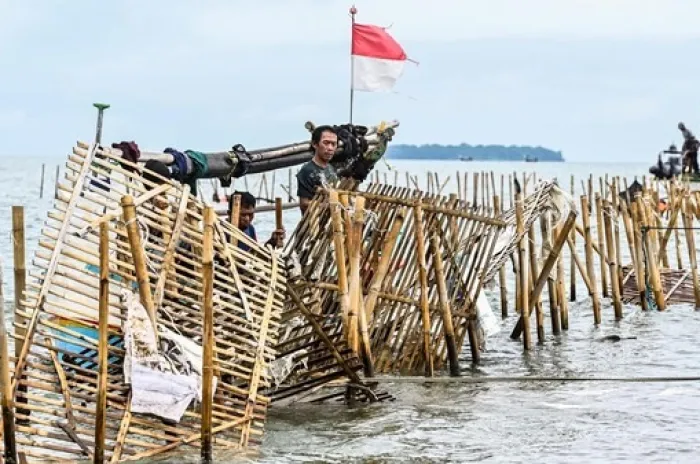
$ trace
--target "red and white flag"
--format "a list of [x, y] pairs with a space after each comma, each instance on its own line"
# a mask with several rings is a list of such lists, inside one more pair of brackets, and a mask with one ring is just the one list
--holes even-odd
[[391, 90], [403, 71], [407, 56], [402, 47], [386, 32], [385, 28], [373, 25], [353, 24], [352, 29], [352, 59], [353, 65], [352, 86], [354, 90], [374, 92]]

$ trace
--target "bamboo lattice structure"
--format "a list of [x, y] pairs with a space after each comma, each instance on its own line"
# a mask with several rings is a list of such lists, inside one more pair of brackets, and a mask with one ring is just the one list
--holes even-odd
[[[79, 142], [66, 164], [66, 181], [59, 185], [57, 200], [46, 221], [32, 267], [23, 303], [27, 337], [16, 341], [23, 346], [16, 363], [13, 388], [25, 411], [18, 410], [17, 441], [19, 453], [27, 458], [71, 461], [93, 457], [98, 394], [98, 337], [85, 332], [97, 327], [100, 295], [104, 295], [109, 311], [109, 342], [107, 362], [104, 455], [110, 462], [134, 460], [156, 455], [181, 446], [198, 445], [202, 420], [200, 407], [190, 404], [180, 422], [169, 422], [157, 416], [131, 412], [131, 389], [125, 380], [123, 367], [125, 352], [124, 332], [129, 298], [139, 301], [157, 325], [159, 338], [168, 330], [184, 336], [202, 349], [204, 295], [207, 289], [203, 277], [203, 205], [190, 195], [188, 187], [162, 179], [159, 183], [147, 180], [135, 164]], [[269, 398], [260, 392], [270, 386], [268, 363], [274, 360], [286, 285], [286, 272], [281, 259], [271, 250], [260, 246], [228, 223], [216, 220], [212, 223], [214, 256], [212, 289], [213, 323], [213, 370], [216, 378], [211, 417], [214, 446], [237, 449], [261, 442]], [[100, 291], [99, 224], [109, 222], [109, 274]], [[249, 246], [247, 252], [231, 244], [232, 238]], [[94, 182], [97, 175], [111, 179], [108, 184]]]

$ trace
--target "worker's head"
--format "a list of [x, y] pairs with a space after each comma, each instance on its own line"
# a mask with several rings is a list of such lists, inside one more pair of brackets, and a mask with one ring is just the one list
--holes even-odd
[[678, 129], [681, 130], [685, 130], [685, 126], [683, 122], [679, 122], [678, 125]]
[[330, 126], [326, 125], [322, 125], [315, 128], [312, 133], [311, 144], [314, 151], [314, 157], [319, 161], [326, 163], [330, 162], [334, 155], [338, 144], [338, 139], [336, 131]]
[[233, 207], [233, 200], [236, 195], [240, 196], [240, 204], [238, 225], [239, 229], [244, 230], [253, 222], [256, 204], [256, 198], [248, 192], [235, 191], [229, 198], [229, 217]]

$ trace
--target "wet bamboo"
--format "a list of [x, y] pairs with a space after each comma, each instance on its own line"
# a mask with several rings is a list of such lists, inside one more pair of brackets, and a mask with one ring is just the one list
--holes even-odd
[[458, 357], [459, 352], [457, 348], [450, 304], [445, 279], [440, 240], [437, 234], [433, 233], [431, 236], [431, 246], [433, 254], [434, 269], [438, 290], [438, 295], [443, 323], [444, 338], [447, 349], [450, 373], [451, 376], [460, 376], [460, 371]]
[[46, 164], [42, 163], [41, 171], [40, 188], [40, 194], [39, 199], [43, 198], [44, 185], [45, 173], [45, 165]]
[[340, 305], [342, 318], [343, 322], [344, 338], [348, 339], [349, 308], [347, 272], [346, 261], [345, 244], [341, 214], [342, 210], [340, 205], [337, 191], [331, 190], [329, 193], [329, 203], [331, 211], [331, 223], [333, 231], [333, 243], [337, 269], [338, 300]]
[[[21, 314], [24, 310], [22, 303], [23, 299], [23, 294], [26, 287], [26, 268], [24, 206], [12, 206], [12, 237], [13, 253], [14, 275], [14, 328], [15, 340], [14, 347], [15, 357], [19, 358], [22, 351], [22, 347], [26, 334], [24, 326], [27, 321]], [[26, 399], [23, 394], [17, 396], [17, 405], [26, 404]], [[29, 415], [31, 411], [18, 408], [17, 413], [23, 415]], [[20, 385], [17, 389], [21, 392], [27, 392], [26, 385]]]
[[[529, 299], [530, 303], [528, 307], [532, 308], [534, 304], [536, 316], [536, 323], [538, 342], [543, 344], [545, 340], [544, 323], [544, 315], [541, 298], [540, 299], [541, 292], [536, 292], [534, 291], [536, 283], [535, 281], [540, 274], [539, 272], [537, 258], [537, 248], [535, 238], [534, 226], [531, 226], [528, 230], [527, 234], [528, 240], [528, 249], [530, 270], [528, 279], [529, 285], [527, 293], [530, 295]], [[536, 296], [536, 298], [531, 297]]]
[[369, 332], [366, 314], [363, 302], [363, 290], [362, 279], [360, 273], [360, 263], [362, 252], [362, 239], [365, 219], [364, 205], [365, 201], [364, 197], [358, 196], [355, 200], [355, 207], [352, 226], [353, 242], [353, 247], [351, 250], [351, 255], [352, 259], [357, 261], [355, 269], [357, 273], [352, 276], [353, 280], [357, 281], [354, 294], [354, 298], [351, 304], [356, 306], [359, 333], [357, 334], [360, 344], [365, 377], [374, 377], [374, 371]]
[[585, 257], [587, 274], [591, 291], [592, 304], [593, 308], [594, 322], [597, 325], [601, 323], [600, 304], [597, 291], [597, 284], [595, 274], [592, 240], [590, 228], [590, 214], [588, 197], [585, 195], [581, 195], [581, 205], [583, 224], [585, 248]]
[[659, 311], [665, 310], [665, 301], [663, 289], [660, 278], [657, 262], [657, 257], [654, 251], [652, 243], [652, 238], [649, 233], [649, 221], [646, 209], [641, 197], [637, 196], [636, 201], [637, 205], [637, 209], [640, 214], [641, 226], [643, 228], [641, 232], [643, 249], [646, 254], [647, 259], [645, 261], [649, 271], [652, 289], [657, 307]]
[[[358, 319], [360, 310], [359, 303], [362, 291], [360, 253], [359, 248], [361, 244], [358, 237], [353, 223], [353, 219], [350, 214], [346, 212], [345, 217], [347, 248], [349, 255], [349, 301], [348, 324], [348, 336], [347, 341], [348, 345], [356, 355], [360, 356], [360, 328]], [[364, 197], [355, 197], [355, 208], [356, 210], [358, 201], [364, 202]]]
[[[561, 319], [561, 326], [562, 330], [568, 330], [569, 326], [568, 319], [568, 303], [565, 292], [564, 271], [564, 262], [562, 253], [560, 252], [557, 261], [557, 281], [556, 285], [558, 298], [557, 299], [559, 306], [559, 312]], [[562, 226], [558, 225], [554, 230], [555, 244], [557, 236], [561, 235]]]
[[693, 282], [693, 286], [695, 305], [695, 310], [700, 310], [700, 281], [698, 277], [696, 252], [695, 237], [695, 229], [693, 228], [692, 217], [692, 208], [689, 197], [688, 199], [687, 197], [684, 205], [683, 218], [686, 238], [689, 255], [689, 259]]
[[613, 213], [608, 206], [608, 210], [603, 212], [604, 218], [605, 237], [607, 248], [607, 253], [610, 263], [611, 288], [613, 304], [616, 320], [621, 320], [623, 316], [622, 311], [621, 293], [620, 284], [618, 277], [618, 264], [616, 260], [617, 254], [615, 248], [615, 243], [612, 228], [612, 221], [611, 217]]
[[141, 301], [148, 314], [157, 338], [157, 326], [156, 311], [153, 300], [146, 261], [146, 257], [144, 249], [144, 245], [141, 241], [139, 226], [137, 222], [136, 211], [134, 204], [134, 198], [130, 195], [126, 195], [122, 197], [121, 204], [123, 209], [124, 221], [126, 225], [131, 252]]
[[[560, 250], [555, 254], [557, 255], [551, 270], [547, 274], [547, 285], [549, 298], [550, 316], [552, 327], [552, 332], [555, 336], [561, 334], [561, 324], [556, 287], [556, 282], [552, 275], [554, 268], [559, 257]], [[553, 253], [552, 248], [551, 218], [549, 213], [546, 213], [540, 217], [541, 232], [543, 243], [542, 247], [550, 249], [550, 254]], [[561, 247], [567, 241], [564, 235], [561, 242]]]
[[457, 171], [457, 177], [456, 175], [457, 185], [457, 191], [458, 199], [461, 200], [462, 200], [462, 185], [461, 176], [459, 171]]
[[528, 267], [526, 263], [526, 250], [525, 252], [526, 239], [524, 227], [524, 214], [522, 193], [517, 192], [515, 196], [516, 232], [520, 239], [518, 245], [518, 264], [519, 296], [520, 300], [518, 305], [521, 311], [522, 328], [524, 348], [526, 351], [531, 349], [530, 329], [529, 316], [530, 317], [528, 295], [526, 290], [528, 280], [527, 271]]
[[422, 207], [419, 203], [413, 209], [414, 228], [417, 264], [419, 276], [421, 311], [421, 315], [423, 330], [423, 352], [426, 366], [425, 376], [433, 377], [433, 359], [430, 339], [431, 335], [430, 331], [431, 327], [431, 323], [429, 309], [429, 291], [427, 276], [427, 271], [423, 223], [423, 212]]
[[213, 257], [214, 251], [214, 228], [215, 214], [212, 207], [206, 206], [204, 210], [204, 227], [202, 251], [202, 277], [204, 293], [202, 307], [203, 316], [202, 329], [202, 394], [201, 417], [201, 460], [207, 463], [212, 462], [212, 437], [213, 389], [213, 371], [214, 325], [213, 291], [214, 283]]
[[[506, 272], [506, 263], [499, 270], [499, 284], [501, 304], [501, 314], [503, 319], [508, 318], [508, 300]], [[502, 211], [502, 199], [498, 200], [500, 199], [497, 195], [494, 201], [496, 217], [500, 215]]]
[[[6, 463], [17, 463], [17, 458], [15, 427], [15, 416], [11, 376], [10, 373], [10, 358], [8, 346], [9, 339], [3, 311], [0, 321], [0, 388], [2, 389], [0, 403], [2, 412], [4, 450], [4, 458]], [[4, 292], [3, 264], [0, 259], [0, 307], [5, 308]]]
[[648, 310], [647, 296], [647, 283], [646, 279], [645, 266], [642, 237], [642, 223], [641, 214], [636, 200], [631, 203], [631, 212], [632, 216], [630, 220], [630, 225], [633, 229], [634, 248], [636, 260], [633, 264], [635, 265], [635, 272], [637, 283], [640, 301], [643, 310]]
[[[576, 231], [572, 229], [571, 234], [571, 240], [574, 245], [571, 252], [569, 275], [570, 280], [569, 285], [569, 299], [572, 303], [576, 301], [576, 266], [575, 261], [572, 256], [575, 255]], [[575, 178], [573, 174], [571, 176], [571, 194], [573, 198], [575, 195]]]
[[596, 218], [596, 231], [598, 247], [600, 251], [600, 259], [599, 261], [600, 269], [602, 297], [606, 299], [609, 295], [608, 290], [608, 272], [607, 267], [608, 265], [605, 261], [605, 257], [610, 255], [604, 255], [605, 246], [604, 239], [604, 230], [603, 211], [601, 193], [599, 192], [594, 195]]
[[479, 177], [477, 172], [473, 173], [473, 201], [472, 206], [475, 207], [478, 205], [478, 197], [479, 181]]
[[[567, 242], [570, 231], [576, 221], [577, 213], [571, 210], [566, 220], [562, 226], [549, 254], [546, 259], [534, 285], [533, 292], [529, 295], [526, 306], [531, 307], [538, 299], [559, 257], [563, 245]], [[526, 320], [525, 311], [520, 317], [510, 337], [516, 339], [529, 328], [529, 321]], [[524, 277], [520, 276], [521, 280]]]
[[95, 464], [104, 462], [106, 430], [108, 364], [109, 310], [109, 223], [103, 221], [100, 225], [100, 237], [99, 254], [100, 258], [99, 277], [99, 318], [98, 341], [98, 378], [95, 425], [94, 460]]
[[621, 241], [619, 220], [620, 214], [620, 201], [618, 191], [619, 178], [614, 178], [612, 182], [610, 193], [611, 193], [612, 209], [611, 214], [612, 214], [614, 230], [613, 242], [615, 245], [617, 269], [618, 289], [622, 292], [623, 285], [622, 278], [623, 280], [622, 263], [622, 250], [621, 252], [622, 245]]

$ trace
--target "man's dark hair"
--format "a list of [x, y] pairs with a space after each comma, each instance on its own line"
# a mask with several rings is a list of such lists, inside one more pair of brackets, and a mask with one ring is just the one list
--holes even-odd
[[[166, 181], [161, 178], [170, 179], [171, 175], [169, 168], [163, 163], [159, 161], [155, 160], [148, 160], [144, 166], [144, 170], [142, 176], [144, 179], [159, 185], [166, 183]], [[145, 185], [146, 189], [150, 191], [151, 189], [150, 185]], [[154, 175], [153, 173], [157, 174], [158, 176]]]
[[311, 140], [312, 143], [319, 143], [323, 132], [330, 132], [337, 135], [336, 131], [332, 126], [328, 125], [320, 125], [322, 126], [318, 126], [313, 130]]
[[256, 198], [250, 193], [246, 191], [244, 192], [239, 191], [235, 191], [234, 193], [230, 195], [228, 208], [229, 214], [232, 210], [233, 206], [233, 199], [235, 195], [239, 195], [241, 199], [241, 207], [256, 207]]

